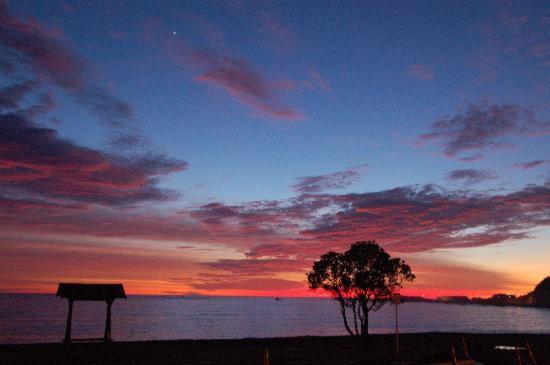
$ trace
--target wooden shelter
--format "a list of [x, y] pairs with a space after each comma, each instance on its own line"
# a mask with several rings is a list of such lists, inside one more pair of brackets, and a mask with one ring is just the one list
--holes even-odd
[[[126, 299], [126, 295], [122, 284], [91, 284], [69, 283], [60, 283], [56, 295], [62, 299], [64, 298], [68, 299], [69, 304], [64, 343], [69, 343], [72, 341], [102, 341], [107, 342], [111, 341], [111, 307], [115, 299], [120, 298]], [[72, 310], [74, 301], [105, 301], [107, 305], [106, 319], [104, 337], [102, 338], [94, 338], [71, 340]]]

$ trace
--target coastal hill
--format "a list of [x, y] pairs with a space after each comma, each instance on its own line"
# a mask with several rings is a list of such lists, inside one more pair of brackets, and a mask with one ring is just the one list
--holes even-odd
[[471, 300], [473, 303], [505, 306], [509, 305], [516, 306], [529, 306], [550, 308], [550, 277], [546, 277], [535, 287], [533, 291], [525, 295], [517, 297], [513, 295], [503, 294], [496, 294], [491, 297], [486, 299], [480, 298], [474, 298]]
[[539, 283], [535, 288], [533, 292], [518, 298], [523, 301], [527, 304], [533, 305], [537, 307], [545, 307], [550, 308], [550, 277], [547, 277]]

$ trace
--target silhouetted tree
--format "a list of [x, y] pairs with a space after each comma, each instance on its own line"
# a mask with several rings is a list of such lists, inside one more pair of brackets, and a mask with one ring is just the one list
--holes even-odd
[[[312, 270], [307, 275], [309, 287], [313, 289], [321, 288], [329, 292], [339, 303], [345, 328], [350, 335], [368, 335], [368, 318], [369, 312], [378, 310], [390, 299], [391, 295], [401, 288], [404, 282], [411, 282], [416, 278], [409, 267], [401, 258], [392, 258], [374, 241], [355, 242], [348, 251], [341, 253], [331, 251], [321, 256], [320, 260], [314, 262]], [[353, 329], [349, 327], [347, 309], [351, 309], [353, 316]]]

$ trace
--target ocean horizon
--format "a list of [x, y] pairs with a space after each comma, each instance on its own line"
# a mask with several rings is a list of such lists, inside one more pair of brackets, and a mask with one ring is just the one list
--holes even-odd
[[[346, 335], [337, 302], [328, 298], [283, 298], [276, 300], [272, 297], [159, 296], [139, 295], [130, 295], [127, 300], [116, 300], [112, 308], [112, 337], [116, 341], [170, 340], [183, 339], [226, 339], [310, 336], [331, 336]], [[403, 333], [436, 332], [497, 333], [525, 333], [550, 334], [550, 310], [541, 308], [519, 307], [497, 307], [493, 306], [406, 302], [398, 306], [399, 331]], [[0, 322], [0, 344], [60, 342], [64, 335], [68, 303], [52, 294], [0, 294], [0, 306], [3, 312]], [[105, 314], [105, 302], [74, 302], [72, 338], [102, 337], [104, 328]], [[372, 312], [369, 318], [369, 331], [374, 334], [395, 332], [395, 306], [389, 303], [377, 312]]]

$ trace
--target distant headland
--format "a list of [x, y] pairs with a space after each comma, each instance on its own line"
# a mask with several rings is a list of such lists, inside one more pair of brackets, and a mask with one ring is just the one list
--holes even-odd
[[402, 300], [412, 302], [434, 302], [450, 304], [476, 304], [502, 306], [518, 306], [539, 307], [550, 308], [550, 276], [544, 279], [529, 293], [521, 296], [517, 296], [499, 293], [500, 294], [495, 294], [488, 298], [478, 298], [480, 297], [469, 298], [466, 296], [443, 296], [436, 299], [428, 299], [416, 296], [404, 297]]

